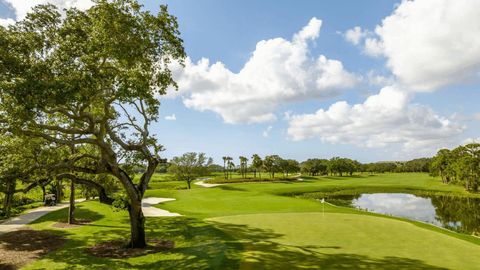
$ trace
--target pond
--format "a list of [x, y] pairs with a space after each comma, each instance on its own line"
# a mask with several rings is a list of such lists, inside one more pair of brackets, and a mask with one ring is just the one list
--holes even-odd
[[325, 198], [327, 202], [337, 205], [350, 206], [371, 212], [383, 214], [425, 222], [454, 231], [469, 234], [480, 235], [480, 199], [450, 196], [424, 195], [417, 195], [401, 193], [376, 193], [372, 194], [330, 196]]

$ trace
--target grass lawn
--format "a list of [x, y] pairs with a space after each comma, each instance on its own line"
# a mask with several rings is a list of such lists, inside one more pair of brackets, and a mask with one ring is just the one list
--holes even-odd
[[81, 203], [76, 217], [93, 219], [93, 223], [76, 228], [64, 229], [53, 228], [51, 224], [66, 216], [67, 209], [54, 212], [36, 221], [31, 227], [64, 235], [68, 240], [65, 247], [27, 266], [26, 269], [223, 269], [289, 269], [296, 268], [349, 269], [477, 269], [480, 262], [480, 239], [450, 232], [429, 225], [358, 211], [354, 209], [325, 205], [325, 214], [322, 213], [322, 205], [306, 196], [298, 197], [281, 195], [290, 194], [329, 192], [349, 194], [368, 191], [381, 192], [430, 192], [455, 194], [461, 196], [478, 196], [466, 193], [462, 187], [447, 185], [425, 174], [387, 174], [378, 176], [325, 177], [305, 178], [301, 182], [229, 184], [213, 188], [194, 187], [190, 190], [171, 188], [169, 179], [154, 181], [145, 196], [172, 197], [178, 200], [162, 204], [161, 208], [184, 215], [180, 217], [147, 218], [147, 236], [175, 240], [175, 248], [164, 252], [127, 259], [113, 259], [97, 258], [86, 254], [85, 248], [101, 241], [128, 237], [129, 232], [127, 212], [113, 212], [110, 207], [94, 202]]
[[[86, 252], [85, 247], [91, 246], [98, 242], [127, 237], [129, 235], [128, 216], [126, 212], [113, 212], [110, 207], [96, 202], [87, 202], [79, 204], [76, 217], [81, 218], [87, 218], [93, 220], [91, 224], [69, 229], [58, 229], [51, 226], [68, 214], [66, 209], [54, 212], [38, 220], [31, 226], [35, 229], [45, 230], [65, 236], [68, 240], [64, 248], [56, 252], [52, 253], [28, 266], [24, 269], [192, 269], [223, 268], [223, 265], [237, 266], [239, 253], [242, 249], [241, 245], [236, 243], [233, 238], [211, 225], [200, 220], [186, 217], [148, 218], [146, 224], [148, 237], [156, 237], [175, 241], [175, 248], [170, 251], [127, 259], [110, 259], [94, 257]], [[230, 253], [232, 258], [226, 258]]]
[[232, 183], [265, 182], [279, 182], [296, 180], [299, 174], [290, 174], [287, 176], [281, 173], [275, 174], [275, 178], [271, 178], [268, 173], [260, 173], [262, 174], [257, 173], [255, 178], [255, 174], [249, 173], [245, 176], [247, 177], [242, 177], [242, 175], [237, 173], [229, 174], [229, 178], [225, 179], [225, 174], [216, 172], [208, 176], [205, 182], [214, 184], [221, 183]]
[[331, 269], [403, 269], [407, 268], [416, 269], [474, 269], [478, 267], [480, 246], [426, 229], [420, 229], [413, 224], [396, 220], [365, 215], [330, 213], [315, 213], [287, 213], [243, 215], [214, 218], [210, 220], [220, 223], [223, 228], [238, 239], [242, 239], [247, 248], [239, 269], [276, 269], [285, 268], [287, 263], [300, 268], [313, 268], [319, 266]]

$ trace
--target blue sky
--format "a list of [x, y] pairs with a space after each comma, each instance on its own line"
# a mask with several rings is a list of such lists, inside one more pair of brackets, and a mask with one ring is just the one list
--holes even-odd
[[[431, 3], [410, 3], [398, 1], [272, 1], [174, 0], [168, 1], [141, 1], [148, 10], [157, 11], [159, 2], [168, 4], [170, 12], [177, 16], [185, 47], [191, 63], [185, 70], [177, 70], [181, 89], [174, 97], [162, 98], [161, 118], [152, 128], [166, 149], [164, 155], [169, 158], [189, 151], [204, 152], [220, 163], [222, 156], [279, 154], [283, 157], [304, 160], [311, 157], [329, 158], [333, 156], [345, 156], [364, 162], [384, 160], [400, 160], [431, 155], [442, 147], [451, 147], [480, 137], [479, 82], [480, 67], [479, 50], [469, 49], [479, 41], [467, 37], [480, 35], [480, 29], [468, 25], [478, 25], [478, 16], [466, 10], [479, 10], [477, 1], [422, 1]], [[16, 19], [30, 7], [11, 0], [0, 0], [0, 17]], [[309, 74], [303, 81], [290, 74], [294, 79], [275, 75], [284, 73], [287, 60], [297, 63], [293, 56], [303, 52], [306, 59], [292, 69]], [[254, 74], [260, 74], [259, 78], [239, 75], [240, 71], [250, 62], [264, 64], [265, 70], [254, 65], [245, 69]], [[234, 108], [216, 104], [223, 97], [233, 97]], [[305, 27], [309, 31], [301, 46], [294, 38]], [[210, 60], [208, 66], [197, 73], [201, 66], [196, 62], [203, 58]], [[315, 84], [326, 77], [330, 83], [326, 87]], [[72, 4], [82, 7], [89, 0], [76, 0]], [[209, 70], [215, 62], [222, 62], [222, 66], [214, 71]], [[266, 72], [267, 89], [263, 88], [262, 72]], [[55, 0], [59, 6], [68, 7], [67, 1]], [[327, 63], [317, 64], [321, 54], [327, 59]], [[301, 89], [286, 87], [281, 85], [306, 85]], [[205, 82], [212, 83], [212, 89], [202, 89]], [[262, 41], [267, 45], [260, 50], [257, 44]], [[341, 63], [341, 70], [333, 69], [337, 62]], [[280, 49], [292, 50], [282, 56]], [[218, 80], [218, 75], [227, 73], [227, 77]], [[444, 15], [429, 17], [437, 11]], [[264, 95], [261, 91], [272, 91], [271, 95]], [[166, 120], [165, 116], [173, 116], [176, 120]], [[251, 87], [251, 91], [244, 91], [242, 87]], [[273, 62], [264, 62], [278, 55]], [[242, 101], [251, 105], [242, 107]], [[275, 39], [283, 45], [274, 44]]]

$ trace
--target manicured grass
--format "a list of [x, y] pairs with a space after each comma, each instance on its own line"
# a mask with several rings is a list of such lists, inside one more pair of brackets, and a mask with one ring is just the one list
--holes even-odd
[[114, 259], [96, 258], [85, 254], [85, 248], [101, 241], [128, 237], [129, 230], [126, 212], [113, 212], [110, 207], [94, 202], [83, 203], [77, 212], [78, 218], [89, 218], [95, 221], [91, 224], [71, 229], [53, 229], [50, 224], [66, 216], [66, 209], [49, 214], [36, 222], [32, 227], [65, 235], [68, 240], [66, 247], [28, 266], [27, 269], [60, 269], [64, 268], [81, 269], [197, 269], [290, 269], [294, 267], [315, 267], [322, 264], [325, 269], [400, 269], [410, 268], [421, 269], [449, 268], [456, 269], [473, 269], [479, 265], [480, 239], [450, 232], [429, 225], [358, 211], [354, 209], [324, 205], [306, 196], [296, 197], [291, 195], [307, 192], [332, 192], [349, 194], [368, 191], [381, 192], [437, 192], [455, 194], [461, 196], [479, 196], [466, 193], [462, 187], [441, 184], [439, 180], [424, 174], [386, 174], [374, 176], [335, 177], [303, 177], [304, 181], [273, 183], [247, 183], [223, 185], [213, 188], [194, 187], [190, 190], [170, 188], [169, 181], [155, 181], [158, 188], [147, 190], [146, 197], [172, 197], [178, 200], [162, 204], [161, 208], [180, 213], [185, 217], [147, 218], [147, 237], [156, 237], [175, 241], [176, 247], [171, 251], [127, 259]]
[[276, 183], [269, 186], [260, 185], [257, 187], [247, 185], [242, 188], [277, 194], [284, 194], [289, 195], [298, 194], [302, 194], [310, 192], [324, 192], [342, 194], [356, 194], [368, 192], [396, 192], [419, 193], [443, 193], [454, 194], [460, 196], [480, 197], [480, 193], [475, 194], [467, 192], [462, 186], [444, 184], [437, 178], [432, 177], [425, 173], [387, 173], [372, 175], [364, 174], [344, 177], [332, 176], [325, 176], [315, 177], [301, 176], [304, 181], [293, 183]]
[[115, 239], [125, 239], [129, 234], [127, 212], [115, 212], [108, 206], [95, 202], [80, 203], [77, 212], [77, 218], [90, 219], [95, 222], [80, 227], [67, 229], [59, 229], [52, 227], [54, 223], [67, 215], [67, 209], [60, 210], [43, 217], [35, 222], [32, 226], [35, 229], [43, 230], [62, 235], [68, 239], [65, 247], [58, 251], [50, 254], [28, 266], [24, 269], [206, 269], [210, 268], [219, 269], [236, 269], [239, 262], [239, 255], [242, 249], [241, 245], [235, 242], [233, 238], [212, 225], [197, 219], [184, 217], [148, 218], [146, 224], [148, 237], [172, 240], [175, 242], [175, 248], [170, 251], [121, 260], [115, 259], [100, 258], [89, 255], [86, 251], [86, 247], [92, 246], [99, 242]]
[[237, 238], [242, 240], [247, 249], [244, 254], [240, 269], [286, 269], [290, 267], [305, 268], [352, 269], [442, 269], [446, 268], [457, 269], [478, 269], [480, 246], [431, 231], [427, 229], [422, 229], [410, 223], [386, 218], [378, 218], [373, 216], [332, 213], [279, 213], [275, 214], [265, 214], [243, 215], [214, 218], [210, 220], [221, 224], [218, 226]]
[[226, 179], [223, 173], [216, 172], [205, 178], [210, 178], [204, 182], [209, 183], [237, 183], [260, 182], [278, 182], [291, 181], [297, 178], [298, 174], [290, 174], [286, 176], [281, 173], [275, 174], [275, 178], [271, 178], [268, 173], [263, 173], [261, 174], [257, 173], [256, 176], [252, 173], [248, 173], [245, 177], [238, 173], [233, 173]]

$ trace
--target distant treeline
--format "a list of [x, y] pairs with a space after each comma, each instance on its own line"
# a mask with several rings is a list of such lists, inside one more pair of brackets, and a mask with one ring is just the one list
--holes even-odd
[[[336, 157], [329, 159], [325, 159], [313, 158], [299, 163], [295, 160], [282, 158], [277, 155], [267, 156], [263, 159], [258, 155], [254, 155], [249, 163], [247, 158], [247, 164], [239, 162], [239, 166], [235, 166], [233, 159], [227, 161], [225, 166], [214, 164], [209, 166], [210, 172], [216, 172], [235, 171], [241, 173], [255, 173], [266, 172], [271, 173], [280, 172], [288, 175], [288, 173], [296, 173], [300, 172], [311, 176], [328, 175], [336, 175], [340, 176], [347, 175], [351, 175], [354, 173], [373, 173], [402, 172], [430, 172], [430, 165], [433, 158], [421, 158], [408, 161], [377, 162], [373, 163], [363, 163], [347, 158]], [[169, 163], [158, 165], [157, 173], [166, 173], [169, 165]], [[138, 167], [137, 169], [140, 173], [144, 168]], [[228, 167], [228, 163], [234, 164]], [[244, 161], [246, 157], [242, 157]]]
[[[268, 173], [271, 178], [275, 178], [275, 173], [281, 173], [287, 177], [291, 174], [300, 172], [310, 176], [333, 175], [343, 176], [358, 173], [368, 173], [372, 174], [379, 173], [395, 172], [399, 173], [418, 172], [422, 172], [429, 173], [433, 176], [440, 176], [444, 183], [462, 185], [469, 191], [477, 191], [480, 184], [480, 144], [473, 143], [458, 147], [452, 150], [446, 149], [442, 149], [433, 158], [420, 158], [407, 161], [395, 161], [367, 163], [361, 163], [353, 159], [338, 157], [334, 157], [330, 159], [311, 158], [300, 163], [292, 159], [285, 159], [277, 155], [272, 155], [262, 158], [255, 153], [249, 160], [247, 157], [240, 156], [237, 164], [233, 157], [223, 157], [224, 163], [223, 165], [212, 164], [208, 166], [209, 172], [223, 172], [226, 178], [231, 178], [231, 173], [236, 172], [241, 174], [246, 178], [248, 173], [255, 178], [263, 173]], [[169, 162], [158, 165], [157, 172], [163, 173], [168, 172]], [[143, 167], [139, 166], [133, 170], [140, 172], [144, 171]]]
[[421, 158], [403, 162], [395, 161], [397, 162], [379, 162], [362, 164], [354, 159], [335, 157], [331, 159], [309, 159], [301, 163], [301, 172], [312, 176], [321, 175], [351, 175], [356, 172], [361, 173], [375, 173], [398, 172], [428, 172], [432, 158]]

